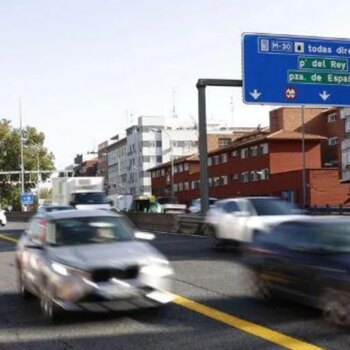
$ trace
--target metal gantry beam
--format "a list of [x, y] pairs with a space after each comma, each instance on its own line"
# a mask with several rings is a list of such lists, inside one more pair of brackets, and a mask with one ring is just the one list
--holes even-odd
[[207, 152], [208, 154], [207, 144], [206, 101], [205, 89], [207, 86], [226, 87], [242, 87], [242, 80], [218, 79], [199, 79], [196, 85], [198, 92], [198, 109], [199, 141], [200, 172], [201, 214], [205, 215], [209, 208], [209, 192], [208, 175], [208, 171]]

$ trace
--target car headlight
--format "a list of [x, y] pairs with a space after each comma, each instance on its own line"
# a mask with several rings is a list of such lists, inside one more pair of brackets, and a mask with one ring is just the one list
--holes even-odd
[[88, 279], [88, 280], [91, 279], [91, 275], [89, 272], [75, 268], [55, 262], [52, 262], [51, 266], [53, 270], [54, 271], [60, 275], [65, 276], [73, 276]]
[[150, 275], [156, 277], [165, 277], [173, 274], [173, 270], [167, 265], [163, 264], [165, 265], [148, 265], [141, 268], [140, 272], [143, 274]]

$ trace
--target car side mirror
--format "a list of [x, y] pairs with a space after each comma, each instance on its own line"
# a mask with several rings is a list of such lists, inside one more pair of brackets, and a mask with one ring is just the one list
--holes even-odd
[[140, 231], [136, 231], [134, 232], [134, 236], [136, 239], [143, 240], [154, 240], [156, 236], [154, 234], [146, 232]]

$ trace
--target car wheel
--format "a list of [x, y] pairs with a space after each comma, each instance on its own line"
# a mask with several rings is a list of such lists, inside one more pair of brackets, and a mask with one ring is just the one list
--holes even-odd
[[58, 308], [53, 299], [53, 290], [47, 284], [42, 287], [40, 299], [40, 304], [44, 317], [49, 321], [53, 323], [57, 322], [59, 319], [60, 313]]
[[210, 237], [210, 245], [212, 249], [217, 250], [222, 250], [224, 249], [226, 245], [224, 240], [220, 239], [217, 237], [215, 228], [211, 225], [205, 225], [204, 230], [204, 236]]
[[18, 281], [17, 279], [18, 287], [18, 291], [21, 298], [25, 300], [30, 298], [32, 296], [31, 294], [26, 288], [24, 280], [24, 273], [22, 268], [18, 268]]
[[262, 278], [259, 273], [254, 273], [252, 278], [253, 280], [253, 293], [255, 297], [262, 301], [267, 302], [271, 300], [271, 291], [269, 287], [266, 283]]
[[329, 322], [335, 325], [342, 327], [349, 327], [350, 325], [349, 307], [350, 297], [347, 293], [334, 290], [328, 290], [323, 293], [321, 300], [321, 308], [323, 312], [324, 318]]

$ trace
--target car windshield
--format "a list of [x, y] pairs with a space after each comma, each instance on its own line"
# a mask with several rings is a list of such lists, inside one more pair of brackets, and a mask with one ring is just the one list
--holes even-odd
[[76, 193], [73, 195], [74, 199], [74, 204], [78, 205], [81, 204], [108, 204], [107, 199], [104, 193], [102, 192], [83, 192], [81, 193]]
[[301, 213], [297, 208], [290, 203], [281, 200], [275, 199], [255, 198], [250, 200], [255, 209], [256, 213], [260, 216], [281, 215], [289, 215], [294, 214]]
[[133, 231], [123, 218], [117, 217], [106, 217], [100, 216], [98, 217], [78, 217], [66, 219], [60, 219], [53, 222], [53, 230], [47, 237], [48, 244], [54, 246], [65, 246], [103, 243], [129, 241], [133, 240]]

